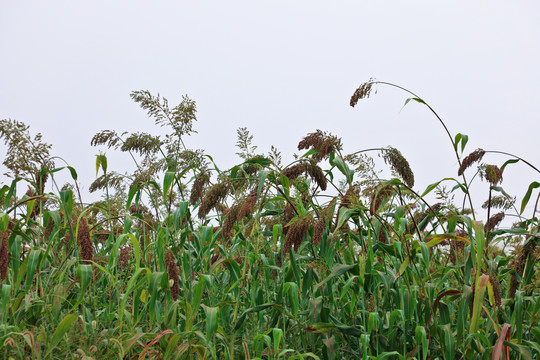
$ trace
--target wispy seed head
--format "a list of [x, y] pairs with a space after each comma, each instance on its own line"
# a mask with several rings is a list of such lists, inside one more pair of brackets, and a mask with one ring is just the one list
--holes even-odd
[[301, 140], [298, 145], [298, 150], [308, 149], [312, 148], [318, 151], [318, 154], [313, 155], [313, 159], [317, 161], [317, 162], [323, 159], [328, 157], [331, 152], [342, 149], [341, 140], [337, 137], [330, 134], [325, 133], [318, 129], [316, 132], [310, 133]]
[[414, 175], [406, 158], [396, 149], [392, 147], [388, 147], [383, 153], [383, 158], [386, 163], [390, 164], [391, 168], [398, 174], [409, 187], [414, 187]]
[[323, 191], [327, 189], [327, 180], [322, 169], [317, 165], [315, 161], [310, 161], [308, 162], [302, 162], [294, 165], [288, 168], [283, 171], [283, 175], [289, 178], [289, 180], [293, 180], [303, 174], [307, 174]]
[[460, 167], [458, 171], [458, 175], [462, 175], [464, 171], [468, 168], [473, 164], [481, 160], [485, 154], [485, 151], [481, 149], [477, 149], [471, 153], [466, 157], [464, 158]]
[[371, 94], [372, 88], [375, 82], [375, 79], [371, 78], [366, 82], [360, 85], [352, 96], [350, 100], [350, 106], [354, 108], [360, 99], [369, 98], [370, 94]]
[[209, 182], [210, 181], [210, 177], [208, 173], [204, 172], [197, 176], [193, 183], [191, 190], [190, 197], [189, 201], [190, 205], [194, 205], [200, 200], [202, 200], [203, 195], [205, 187]]
[[221, 182], [216, 184], [209, 189], [206, 193], [199, 208], [198, 215], [199, 219], [205, 218], [212, 208], [214, 208], [220, 201], [224, 200], [228, 193], [229, 189], [226, 183]]
[[282, 174], [291, 180], [293, 180], [297, 178], [304, 173], [304, 168], [303, 164], [296, 164], [294, 165], [289, 167], [284, 170], [283, 170]]
[[500, 212], [490, 217], [484, 227], [484, 230], [486, 234], [490, 231], [494, 229], [504, 218], [505, 216], [504, 212]]

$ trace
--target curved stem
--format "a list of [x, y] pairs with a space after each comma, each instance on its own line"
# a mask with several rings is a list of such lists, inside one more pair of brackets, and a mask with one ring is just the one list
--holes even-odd
[[[381, 84], [390, 86], [395, 87], [404, 91], [412, 95], [423, 104], [427, 106], [430, 111], [434, 114], [439, 121], [443, 127], [449, 138], [453, 146], [456, 157], [458, 161], [459, 166], [461, 167], [461, 161], [460, 157], [458, 153], [456, 144], [446, 125], [441, 118], [433, 108], [416, 94], [409, 90], [405, 88], [395, 84], [386, 82], [378, 81], [373, 81], [374, 84]], [[473, 219], [476, 220], [475, 215], [473, 204], [469, 189], [467, 186], [467, 181], [464, 173], [462, 175], [467, 191], [467, 195], [469, 199], [469, 203], [471, 208]]]
[[494, 153], [501, 154], [509, 156], [514, 157], [519, 160], [523, 162], [533, 169], [539, 173], [540, 173], [540, 170], [527, 161], [520, 157], [506, 152], [493, 150], [487, 150], [484, 152], [489, 153]]

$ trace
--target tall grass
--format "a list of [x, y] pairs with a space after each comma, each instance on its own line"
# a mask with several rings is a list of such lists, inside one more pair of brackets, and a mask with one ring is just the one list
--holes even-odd
[[[536, 358], [540, 355], [538, 239], [538, 181], [527, 185], [519, 209], [499, 184], [508, 165], [518, 162], [534, 167], [531, 163], [512, 155], [500, 166], [480, 162], [491, 152], [483, 149], [466, 156], [467, 135], [451, 135], [443, 120], [420, 97], [400, 87], [414, 96], [412, 100], [428, 107], [443, 125], [459, 163], [459, 179], [450, 176], [421, 190], [414, 189], [414, 175], [405, 157], [395, 148], [367, 149], [344, 155], [340, 138], [318, 130], [301, 139], [297, 148], [305, 152], [292, 163], [283, 166], [280, 153], [274, 147], [268, 155], [258, 154], [247, 129], [238, 129], [240, 164], [222, 171], [204, 151], [187, 149], [182, 139], [192, 133], [196, 104], [187, 97], [171, 110], [166, 99], [143, 91], [131, 95], [158, 125], [170, 127], [170, 134], [164, 139], [143, 133], [119, 134], [109, 129], [94, 136], [92, 144], [130, 153], [136, 168], [132, 174], [119, 174], [107, 168], [107, 156], [101, 152], [96, 159], [97, 177], [90, 189], [104, 193], [103, 201], [84, 205], [78, 190], [78, 176], [73, 166], [56, 167], [41, 136], [32, 138], [26, 125], [9, 119], [0, 121], [0, 136], [10, 149], [4, 163], [16, 179], [0, 189], [3, 211], [0, 215], [0, 358], [11, 359], [432, 359]], [[485, 206], [489, 212], [500, 211], [482, 224], [473, 208], [451, 202], [454, 193], [470, 200], [470, 183], [464, 175], [475, 166], [490, 194]], [[382, 179], [368, 153], [379, 152], [396, 177]], [[350, 105], [370, 95], [373, 86], [392, 84], [370, 80], [355, 92]], [[55, 173], [68, 170], [74, 182], [61, 187], [56, 184]], [[520, 219], [511, 227], [500, 227], [504, 213], [516, 212]], [[440, 203], [429, 203], [426, 197], [436, 191], [442, 199]], [[18, 197], [17, 184], [27, 184], [29, 193]], [[533, 214], [524, 214], [531, 199], [535, 199]], [[440, 184], [447, 182], [455, 185], [448, 194]], [[50, 192], [44, 191], [47, 177], [53, 184]], [[41, 156], [27, 157], [34, 150], [41, 149]]]

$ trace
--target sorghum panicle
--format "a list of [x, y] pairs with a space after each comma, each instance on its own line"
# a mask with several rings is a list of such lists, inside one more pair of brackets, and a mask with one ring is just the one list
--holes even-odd
[[7, 230], [3, 232], [0, 232], [0, 239], [1, 243], [0, 246], [0, 281], [4, 281], [6, 279], [8, 271], [9, 255], [8, 257], [9, 243], [8, 236], [8, 232]]
[[77, 237], [77, 241], [80, 247], [80, 256], [83, 260], [83, 263], [90, 263], [93, 259], [93, 244], [90, 235], [90, 230], [86, 218], [81, 217], [78, 230]]
[[476, 162], [480, 161], [483, 157], [485, 155], [485, 151], [481, 149], [477, 149], [471, 153], [466, 157], [464, 158], [460, 167], [458, 171], [458, 175], [462, 175], [464, 171]]
[[369, 81], [366, 82], [360, 85], [352, 96], [350, 100], [350, 106], [354, 108], [360, 99], [369, 98], [370, 95], [374, 84], [374, 79], [370, 78]]
[[169, 248], [165, 254], [165, 263], [167, 268], [168, 276], [169, 280], [173, 279], [173, 284], [170, 289], [171, 294], [172, 298], [176, 301], [179, 295], [179, 286], [178, 282], [179, 278], [179, 273], [178, 268], [176, 264], [175, 256]]
[[229, 188], [225, 183], [221, 182], [216, 184], [209, 189], [206, 193], [200, 205], [198, 213], [198, 217], [201, 219], [205, 218], [212, 209], [221, 201], [227, 196]]

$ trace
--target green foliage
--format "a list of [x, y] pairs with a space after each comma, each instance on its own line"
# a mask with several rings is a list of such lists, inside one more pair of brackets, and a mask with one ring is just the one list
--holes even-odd
[[[475, 222], [475, 213], [452, 203], [453, 196], [468, 195], [470, 182], [449, 177], [431, 184], [421, 195], [413, 189], [414, 176], [402, 154], [394, 148], [365, 149], [349, 155], [342, 154], [341, 139], [321, 131], [308, 134], [298, 146], [307, 152], [291, 163], [283, 166], [281, 153], [273, 147], [267, 157], [258, 155], [246, 128], [238, 129], [238, 145], [243, 163], [221, 171], [209, 155], [184, 148], [182, 137], [191, 135], [196, 105], [185, 96], [180, 104], [169, 110], [167, 100], [142, 90], [131, 95], [159, 125], [170, 126], [172, 131], [165, 139], [142, 133], [120, 134], [106, 130], [93, 137], [91, 144], [130, 153], [138, 169], [124, 176], [108, 169], [104, 153], [96, 158], [97, 177], [91, 188], [104, 193], [104, 200], [86, 205], [75, 200], [74, 191], [68, 187], [47, 194], [47, 206], [35, 213], [37, 195], [16, 198], [17, 181], [0, 187], [3, 210], [0, 217], [0, 271], [6, 267], [0, 290], [0, 358], [171, 359], [478, 359], [509, 353], [512, 358], [539, 356], [540, 312], [538, 250], [539, 226], [538, 217], [524, 218], [512, 228], [501, 227], [498, 222]], [[47, 164], [49, 153], [34, 161], [35, 168], [13, 160], [22, 158], [27, 148], [11, 142], [8, 154], [15, 173], [23, 174]], [[502, 195], [489, 198], [484, 207], [511, 210], [516, 201], [488, 179], [487, 188]], [[397, 178], [382, 179], [373, 159], [363, 152], [378, 150]], [[460, 160], [469, 137], [461, 134], [451, 138], [454, 151]], [[4, 139], [18, 131], [27, 135], [28, 127], [4, 121]], [[358, 89], [351, 104], [370, 94], [374, 80]], [[537, 187], [533, 181], [521, 203], [528, 204]], [[425, 199], [433, 191], [445, 202], [432, 204]], [[94, 251], [92, 260], [81, 259], [82, 247]], [[68, 167], [76, 184], [77, 176], [72, 167]], [[428, 106], [418, 96], [414, 102]], [[44, 168], [54, 178], [55, 169]], [[27, 179], [37, 189], [37, 179]], [[455, 186], [446, 191], [443, 182]], [[89, 227], [79, 226], [84, 218]]]

